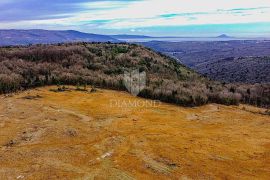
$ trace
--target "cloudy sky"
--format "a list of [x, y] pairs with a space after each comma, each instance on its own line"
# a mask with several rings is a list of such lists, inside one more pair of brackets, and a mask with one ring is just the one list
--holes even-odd
[[48, 29], [61, 30], [70, 29], [103, 34], [141, 34], [163, 36], [207, 36], [218, 35], [224, 33], [236, 36], [270, 36], [270, 0], [78, 0], [74, 1], [70, 0], [0, 0], [0, 29]]

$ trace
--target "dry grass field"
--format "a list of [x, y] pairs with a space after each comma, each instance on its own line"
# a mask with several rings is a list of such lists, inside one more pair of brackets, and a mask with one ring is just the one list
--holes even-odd
[[238, 106], [227, 106], [212, 104], [195, 108], [185, 108], [163, 103], [152, 104], [149, 100], [134, 97], [125, 92], [121, 92], [101, 89], [94, 93], [78, 91], [53, 92], [49, 90], [57, 87], [46, 87], [26, 91], [16, 94], [0, 96], [0, 179], [186, 179], [269, 179], [270, 175], [270, 116], [260, 114], [264, 110], [242, 105]]

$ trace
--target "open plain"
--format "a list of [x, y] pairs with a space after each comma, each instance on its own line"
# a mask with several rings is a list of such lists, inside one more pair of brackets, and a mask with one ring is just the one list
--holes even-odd
[[45, 87], [7, 95], [0, 95], [0, 179], [268, 179], [270, 175], [270, 116], [262, 114], [266, 110], [247, 106], [227, 106], [212, 104], [194, 108], [186, 108], [163, 103], [152, 103], [148, 100], [131, 96], [129, 93], [100, 89], [95, 92], [76, 91], [73, 87], [71, 91], [59, 92], [49, 91], [57, 87]]

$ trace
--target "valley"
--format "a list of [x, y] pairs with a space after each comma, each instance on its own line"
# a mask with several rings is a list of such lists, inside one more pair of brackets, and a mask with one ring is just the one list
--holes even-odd
[[140, 43], [157, 51], [164, 53], [177, 59], [178, 61], [196, 71], [214, 80], [230, 83], [246, 83], [250, 84], [259, 83], [270, 83], [269, 77], [270, 55], [270, 40], [231, 40], [229, 41], [196, 41], [174, 42], [153, 41]]

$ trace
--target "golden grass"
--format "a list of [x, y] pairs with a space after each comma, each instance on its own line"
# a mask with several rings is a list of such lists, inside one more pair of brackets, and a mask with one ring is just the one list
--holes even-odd
[[[73, 90], [69, 92], [53, 92], [49, 91], [52, 87], [46, 87], [15, 94], [10, 97], [0, 96], [0, 179], [112, 179], [266, 179], [270, 177], [270, 117], [257, 113], [264, 110], [251, 107], [235, 106], [225, 106], [213, 104], [195, 108], [185, 108], [163, 103], [158, 103], [151, 106], [150, 101], [132, 96], [127, 93], [100, 89], [96, 93], [79, 92]], [[135, 106], [134, 103], [146, 106]]]

